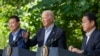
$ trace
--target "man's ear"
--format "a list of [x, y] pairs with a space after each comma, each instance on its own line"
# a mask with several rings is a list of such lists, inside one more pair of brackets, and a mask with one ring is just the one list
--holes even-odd
[[20, 22], [18, 22], [19, 27], [20, 26]]
[[95, 25], [95, 22], [93, 21], [90, 22], [92, 23], [90, 24]]

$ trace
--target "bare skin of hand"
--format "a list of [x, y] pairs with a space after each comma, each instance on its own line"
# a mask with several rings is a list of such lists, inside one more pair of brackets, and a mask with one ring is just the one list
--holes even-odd
[[27, 42], [29, 34], [28, 32], [23, 31], [22, 34], [23, 39], [24, 37], [25, 42]]
[[68, 50], [71, 51], [73, 50], [71, 49], [75, 48], [73, 46], [69, 46]]
[[82, 54], [83, 51], [76, 48], [72, 46], [69, 46], [68, 50], [72, 52], [79, 53], [77, 54]]

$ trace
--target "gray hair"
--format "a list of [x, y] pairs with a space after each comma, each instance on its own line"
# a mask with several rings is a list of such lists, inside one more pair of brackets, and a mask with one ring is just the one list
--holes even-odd
[[42, 12], [42, 14], [45, 13], [49, 13], [52, 17], [54, 20], [54, 13], [50, 10], [46, 10]]

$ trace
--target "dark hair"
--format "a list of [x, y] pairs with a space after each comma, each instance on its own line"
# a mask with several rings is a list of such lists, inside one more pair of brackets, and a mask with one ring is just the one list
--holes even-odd
[[96, 18], [95, 14], [91, 13], [87, 13], [82, 16], [87, 16], [89, 21], [92, 22], [90, 21], [94, 21], [96, 29], [98, 26], [96, 19], [97, 21], [97, 16]]
[[13, 19], [15, 19], [18, 23], [20, 21], [19, 17], [14, 15], [8, 18], [10, 19], [8, 20]]

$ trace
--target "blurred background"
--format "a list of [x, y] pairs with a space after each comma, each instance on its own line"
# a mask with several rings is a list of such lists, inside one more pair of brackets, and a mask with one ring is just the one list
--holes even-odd
[[[8, 37], [10, 30], [9, 32], [8, 25], [8, 18], [13, 15], [16, 15], [20, 17], [21, 23], [21, 28], [27, 29], [31, 33], [31, 37], [35, 35], [36, 31], [42, 26], [41, 21], [41, 15], [42, 11], [47, 10], [52, 10], [54, 12], [55, 16], [55, 24], [59, 27], [60, 27], [65, 31], [67, 39], [66, 38], [67, 42], [66, 42], [68, 46], [71, 45], [76, 46], [74, 47], [80, 48], [81, 46], [82, 36], [81, 27], [82, 29], [81, 24], [81, 19], [83, 14], [87, 12], [91, 12], [95, 13], [98, 18], [97, 20], [99, 25], [99, 29], [100, 27], [100, 0], [0, 0], [0, 49], [4, 49], [4, 47], [6, 47], [8, 43]], [[35, 51], [37, 47], [32, 47], [31, 50]]]

